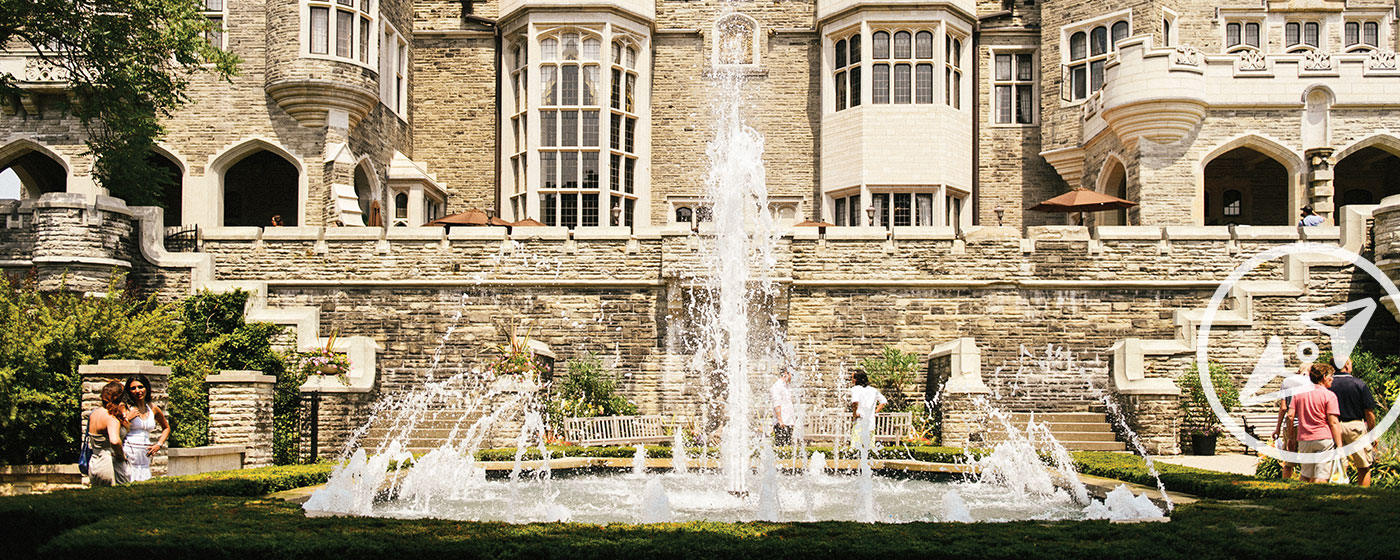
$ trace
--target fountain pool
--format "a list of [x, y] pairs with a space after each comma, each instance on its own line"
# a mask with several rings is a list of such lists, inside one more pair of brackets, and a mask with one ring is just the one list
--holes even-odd
[[[452, 495], [440, 496], [424, 504], [408, 497], [375, 502], [369, 515], [384, 517], [411, 518], [427, 517], [470, 521], [624, 523], [659, 521], [701, 521], [740, 522], [762, 520], [801, 522], [824, 520], [862, 521], [857, 505], [862, 501], [859, 476], [778, 476], [777, 515], [766, 520], [761, 514], [758, 495], [737, 496], [726, 491], [726, 477], [717, 473], [669, 473], [640, 476], [620, 473], [564, 475], [547, 481], [482, 480]], [[1085, 519], [1086, 509], [1065, 492], [1036, 495], [1024, 495], [1004, 486], [963, 481], [877, 476], [873, 478], [873, 500], [876, 505], [875, 521], [892, 523], [915, 522], [1045, 520]], [[654, 488], [659, 484], [666, 498], [663, 511], [654, 507]], [[966, 504], [961, 512], [955, 504]]]

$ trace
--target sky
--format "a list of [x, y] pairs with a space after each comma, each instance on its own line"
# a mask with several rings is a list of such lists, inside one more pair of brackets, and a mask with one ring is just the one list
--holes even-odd
[[20, 180], [12, 169], [6, 168], [0, 174], [0, 199], [20, 199]]

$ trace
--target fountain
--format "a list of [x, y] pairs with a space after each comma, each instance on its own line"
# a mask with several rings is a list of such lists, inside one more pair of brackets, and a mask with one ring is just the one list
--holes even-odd
[[[674, 434], [669, 473], [648, 468], [646, 448], [637, 444], [629, 466], [624, 458], [610, 464], [608, 473], [577, 473], [570, 467], [553, 468], [550, 449], [545, 447], [547, 424], [530, 392], [505, 390], [488, 372], [464, 371], [437, 381], [430, 374], [424, 388], [376, 406], [371, 421], [389, 425], [388, 441], [373, 452], [355, 448], [304, 506], [309, 515], [338, 514], [519, 522], [817, 521], [838, 520], [869, 522], [1051, 520], [1161, 515], [1125, 488], [1101, 502], [1090, 499], [1067, 454], [1042, 424], [1021, 431], [986, 402], [987, 417], [1004, 424], [1008, 437], [989, 454], [972, 461], [977, 471], [960, 479], [876, 476], [880, 460], [868, 444], [812, 452], [802, 466], [805, 448], [794, 449], [793, 467], [805, 472], [787, 476], [770, 442], [754, 436], [751, 382], [766, 366], [786, 361], [791, 354], [775, 316], [760, 310], [776, 299], [774, 245], [780, 233], [769, 213], [763, 163], [764, 137], [745, 121], [745, 73], [722, 64], [714, 70], [714, 139], [709, 143], [705, 203], [712, 209], [713, 229], [699, 240], [705, 255], [693, 312], [703, 325], [694, 342], [696, 361], [719, 374], [724, 396], [711, 412], [721, 418], [718, 469], [705, 468], [712, 439], [702, 432], [700, 456], [692, 458], [680, 433]], [[405, 449], [432, 403], [454, 399], [465, 413], [439, 447], [414, 460]], [[492, 464], [474, 458], [502, 417], [523, 417], [512, 461]], [[724, 38], [738, 35], [719, 33], [721, 48], [746, 48], [740, 41], [726, 46]], [[851, 452], [857, 460], [855, 474], [849, 474]], [[539, 461], [525, 460], [537, 449]], [[442, 357], [433, 355], [434, 369]]]

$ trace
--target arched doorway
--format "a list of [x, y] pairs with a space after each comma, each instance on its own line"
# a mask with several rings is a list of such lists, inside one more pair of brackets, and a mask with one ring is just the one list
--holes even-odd
[[5, 193], [0, 198], [35, 199], [45, 193], [54, 192], [66, 192], [67, 171], [61, 162], [38, 150], [28, 149], [7, 160], [0, 160], [0, 188], [6, 188]]
[[[375, 216], [374, 210], [378, 209], [376, 204], [378, 196], [366, 164], [362, 163], [356, 167], [353, 178], [358, 207], [361, 213], [361, 223], [367, 226], [382, 226], [382, 216]], [[376, 217], [380, 223], [371, 223]]]
[[287, 226], [298, 226], [298, 170], [291, 162], [276, 154], [266, 150], [258, 150], [246, 156], [230, 166], [224, 174], [223, 183], [224, 188], [223, 197], [224, 207], [223, 226], [269, 226], [273, 216], [280, 216], [283, 224]]
[[[1128, 200], [1127, 191], [1127, 179], [1126, 170], [1120, 161], [1110, 158], [1107, 163], [1100, 177], [1099, 184], [1100, 192], [1119, 198]], [[1111, 226], [1129, 225], [1127, 208], [1094, 213], [1096, 225]]]
[[1249, 147], [1239, 147], [1224, 153], [1207, 163], [1204, 173], [1205, 217], [1205, 225], [1292, 225], [1293, 211], [1289, 203], [1289, 172], [1284, 165], [1272, 157]]
[[1334, 169], [1335, 203], [1339, 210], [1342, 206], [1354, 204], [1376, 204], [1388, 196], [1400, 194], [1400, 156], [1379, 147], [1371, 146], [1353, 152], [1337, 163]]
[[152, 179], [161, 184], [162, 193], [159, 199], [160, 205], [164, 210], [164, 227], [182, 226], [183, 181], [183, 173], [178, 163], [162, 153], [153, 152], [146, 157], [153, 170], [162, 177]]

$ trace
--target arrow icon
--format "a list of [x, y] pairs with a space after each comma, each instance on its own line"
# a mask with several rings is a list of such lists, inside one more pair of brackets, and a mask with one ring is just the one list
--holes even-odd
[[[1300, 314], [1300, 321], [1305, 325], [1328, 335], [1332, 346], [1334, 366], [1341, 368], [1357, 345], [1377, 306], [1373, 299], [1367, 298]], [[1340, 329], [1317, 322], [1319, 317], [1360, 310], [1355, 316], [1347, 320]]]

